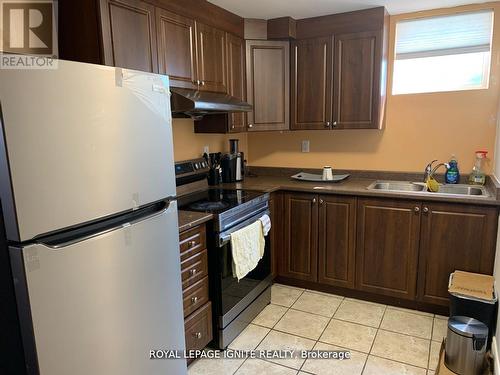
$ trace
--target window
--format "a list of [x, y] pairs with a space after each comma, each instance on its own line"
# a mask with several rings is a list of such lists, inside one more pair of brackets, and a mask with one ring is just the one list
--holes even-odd
[[396, 42], [392, 93], [395, 95], [402, 94], [479, 89], [488, 88], [493, 20], [493, 10], [463, 13], [447, 16], [423, 18], [398, 22], [396, 26]]

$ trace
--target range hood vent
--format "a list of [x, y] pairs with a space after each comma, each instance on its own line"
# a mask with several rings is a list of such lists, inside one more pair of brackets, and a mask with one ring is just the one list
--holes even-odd
[[188, 116], [196, 120], [202, 119], [203, 115], [221, 113], [246, 112], [252, 111], [252, 106], [249, 104], [229, 95], [218, 93], [194, 90], [183, 88], [171, 88], [171, 108], [173, 116], [179, 115], [184, 116]]

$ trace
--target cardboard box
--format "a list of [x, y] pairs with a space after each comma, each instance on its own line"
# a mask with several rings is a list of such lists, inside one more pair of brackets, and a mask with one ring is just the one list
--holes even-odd
[[449, 287], [448, 289], [449, 293], [455, 296], [467, 298], [489, 303], [494, 303], [496, 300], [494, 290], [494, 280], [493, 276], [467, 272], [457, 270], [451, 274]]

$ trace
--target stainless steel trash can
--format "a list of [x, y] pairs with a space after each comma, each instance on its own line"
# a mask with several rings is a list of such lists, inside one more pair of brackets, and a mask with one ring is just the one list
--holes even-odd
[[483, 368], [488, 336], [488, 328], [484, 323], [472, 318], [460, 316], [454, 316], [448, 319], [448, 328], [445, 349], [445, 365], [452, 371], [461, 375], [481, 375]]

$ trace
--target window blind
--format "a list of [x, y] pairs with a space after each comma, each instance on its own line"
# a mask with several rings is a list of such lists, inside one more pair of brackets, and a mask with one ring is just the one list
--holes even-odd
[[397, 23], [396, 34], [396, 59], [405, 59], [477, 52], [485, 52], [490, 51], [491, 38], [492, 34], [493, 14], [492, 10], [479, 11], [471, 12], [401, 21]]

